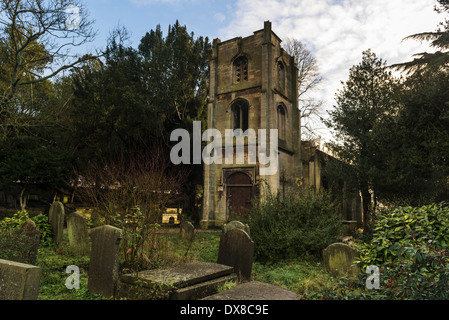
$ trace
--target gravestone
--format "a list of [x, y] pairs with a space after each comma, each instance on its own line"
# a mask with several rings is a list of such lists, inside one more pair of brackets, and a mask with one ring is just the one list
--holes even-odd
[[28, 219], [23, 225], [17, 232], [18, 238], [21, 243], [24, 254], [23, 258], [27, 261], [21, 261], [34, 265], [36, 261], [40, 239], [40, 232], [34, 221]]
[[324, 266], [327, 272], [336, 276], [356, 276], [361, 272], [358, 266], [354, 264], [355, 260], [358, 256], [358, 251], [350, 246], [346, 244], [342, 243], [333, 243], [323, 250], [323, 260]]
[[250, 237], [250, 230], [248, 225], [243, 223], [239, 221], [232, 221], [228, 223], [223, 225], [222, 229], [223, 233], [225, 233], [230, 230], [238, 228], [244, 230]]
[[254, 243], [245, 231], [237, 228], [230, 230], [222, 235], [220, 239], [218, 258], [217, 263], [234, 267], [234, 272], [237, 274], [239, 281], [246, 281], [251, 279], [251, 275], [254, 250]]
[[102, 295], [106, 297], [110, 297], [114, 296], [118, 278], [120, 251], [120, 244], [122, 237], [122, 230], [109, 225], [105, 225], [91, 230], [90, 235], [92, 240], [92, 244], [88, 276], [88, 290], [93, 293]]
[[39, 292], [40, 279], [41, 275], [41, 268], [33, 265], [16, 262], [0, 259], [0, 300], [37, 300]]
[[65, 214], [64, 206], [61, 202], [57, 201], [55, 201], [51, 206], [49, 212], [49, 220], [52, 227], [53, 239], [56, 245], [59, 246], [62, 242], [64, 224]]
[[180, 225], [180, 237], [185, 240], [189, 242], [192, 242], [194, 239], [195, 233], [195, 229], [192, 223], [188, 221], [183, 221]]
[[80, 213], [76, 212], [73, 212], [67, 215], [67, 229], [69, 242], [72, 253], [77, 256], [88, 256], [90, 251], [89, 244], [88, 228], [84, 217]]

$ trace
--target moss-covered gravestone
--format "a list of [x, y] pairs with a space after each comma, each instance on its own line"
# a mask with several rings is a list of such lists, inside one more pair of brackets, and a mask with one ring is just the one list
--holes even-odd
[[254, 251], [254, 243], [247, 233], [241, 229], [237, 228], [228, 231], [221, 236], [220, 241], [217, 263], [230, 266], [233, 266], [239, 280], [240, 281], [249, 281], [251, 278], [252, 267]]
[[16, 233], [17, 239], [20, 243], [21, 248], [20, 248], [23, 253], [22, 257], [23, 261], [22, 262], [34, 265], [36, 262], [41, 233], [39, 229], [36, 225], [34, 221], [28, 219]]
[[223, 234], [233, 229], [240, 229], [244, 230], [250, 237], [250, 230], [248, 225], [243, 223], [239, 221], [231, 221], [228, 223], [224, 224], [222, 228]]
[[330, 245], [325, 249], [323, 251], [323, 261], [326, 271], [336, 276], [345, 277], [357, 276], [360, 272], [360, 268], [354, 263], [359, 254], [357, 250], [346, 244], [340, 243], [335, 243]]
[[117, 284], [119, 272], [120, 245], [122, 238], [122, 230], [109, 225], [105, 225], [91, 230], [90, 235], [92, 242], [92, 248], [90, 257], [88, 281], [88, 289], [91, 293], [100, 294], [106, 297], [110, 297], [114, 296]]
[[79, 212], [73, 212], [67, 215], [67, 229], [69, 242], [72, 253], [77, 256], [88, 256], [90, 251], [88, 230], [86, 222], [84, 218]]
[[53, 240], [58, 247], [62, 242], [64, 224], [65, 214], [64, 206], [61, 202], [57, 201], [51, 205], [49, 213], [49, 220], [52, 227]]
[[194, 240], [195, 234], [195, 229], [192, 223], [188, 221], [183, 221], [180, 225], [180, 235], [181, 239], [183, 239], [189, 242], [191, 242]]

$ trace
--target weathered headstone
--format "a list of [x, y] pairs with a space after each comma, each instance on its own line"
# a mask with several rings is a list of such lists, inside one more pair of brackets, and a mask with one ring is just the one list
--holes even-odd
[[22, 262], [31, 264], [35, 264], [37, 256], [40, 239], [40, 232], [34, 221], [28, 220], [22, 225], [21, 229], [17, 230], [18, 239], [21, 243], [22, 248], [21, 249], [24, 254], [23, 258], [27, 261], [22, 261]]
[[323, 250], [323, 261], [326, 271], [336, 276], [355, 276], [359, 274], [360, 270], [358, 266], [354, 264], [355, 260], [358, 256], [358, 251], [350, 246], [346, 244], [342, 243], [333, 243]]
[[73, 212], [67, 215], [67, 229], [69, 242], [72, 253], [77, 256], [88, 256], [90, 251], [89, 244], [89, 238], [87, 225], [84, 217], [80, 213], [76, 212]]
[[41, 268], [33, 265], [16, 262], [0, 259], [0, 300], [37, 300], [39, 292], [40, 279], [41, 275]]
[[105, 225], [91, 230], [90, 235], [92, 243], [88, 276], [88, 290], [93, 293], [102, 295], [106, 297], [114, 296], [118, 278], [120, 251], [120, 244], [122, 237], [122, 230], [109, 225]]
[[49, 220], [52, 227], [53, 239], [56, 245], [59, 246], [62, 242], [64, 224], [65, 214], [64, 206], [61, 202], [57, 201], [55, 201], [51, 206], [49, 212]]
[[182, 221], [180, 225], [180, 237], [185, 240], [189, 242], [192, 242], [194, 239], [195, 233], [195, 229], [192, 223], [188, 221]]
[[235, 273], [237, 274], [239, 281], [246, 281], [251, 279], [251, 275], [254, 250], [254, 243], [246, 232], [240, 229], [232, 229], [222, 235], [220, 239], [218, 258], [218, 263], [234, 267]]
[[225, 233], [230, 230], [238, 228], [244, 230], [250, 237], [250, 230], [248, 225], [243, 223], [239, 221], [232, 221], [228, 223], [223, 225], [222, 229], [223, 233]]

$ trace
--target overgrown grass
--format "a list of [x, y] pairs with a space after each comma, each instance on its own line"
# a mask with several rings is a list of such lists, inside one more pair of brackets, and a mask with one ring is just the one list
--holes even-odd
[[271, 264], [263, 264], [256, 261], [253, 265], [253, 272], [252, 276], [253, 280], [270, 283], [292, 291], [300, 295], [305, 299], [311, 300], [322, 299], [324, 291], [338, 283], [338, 280], [333, 277], [329, 274], [325, 272], [324, 267], [321, 262], [314, 261], [313, 259], [298, 259], [287, 261], [283, 261]]
[[[38, 252], [36, 265], [42, 268], [38, 300], [97, 300], [104, 299], [102, 296], [90, 293], [87, 289], [89, 257], [82, 256], [78, 257], [73, 256], [67, 243], [63, 243], [61, 247], [56, 249], [52, 246], [41, 246]], [[67, 267], [73, 265], [79, 267], [80, 275], [79, 279], [80, 283], [79, 289], [68, 289], [66, 286], [66, 280], [73, 273], [66, 273]]]
[[[87, 289], [89, 257], [76, 257], [71, 254], [65, 234], [65, 240], [60, 248], [55, 250], [52, 246], [40, 247], [36, 264], [42, 268], [41, 284], [38, 300], [91, 300], [106, 299], [101, 296], [90, 293]], [[298, 258], [294, 260], [266, 264], [255, 261], [253, 265], [253, 272], [252, 279], [273, 284], [288, 289], [301, 295], [306, 299], [321, 299], [323, 291], [332, 287], [337, 283], [336, 279], [326, 273], [321, 262], [313, 260], [313, 258], [308, 257], [303, 259]], [[218, 257], [218, 250], [221, 232], [197, 232], [194, 241], [190, 243], [180, 238], [178, 233], [158, 233], [158, 242], [159, 248], [157, 256], [159, 260], [155, 262], [154, 267], [160, 267], [193, 261], [216, 262]], [[66, 273], [66, 268], [71, 265], [78, 266], [80, 271], [80, 289], [68, 289], [65, 284], [67, 279], [71, 274]], [[224, 290], [236, 285], [229, 282]]]

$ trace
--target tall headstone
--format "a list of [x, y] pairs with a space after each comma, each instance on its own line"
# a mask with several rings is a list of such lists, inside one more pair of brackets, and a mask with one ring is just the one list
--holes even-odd
[[122, 237], [122, 230], [118, 228], [109, 225], [105, 225], [91, 230], [90, 235], [92, 243], [88, 276], [88, 290], [93, 293], [102, 295], [106, 297], [110, 297], [114, 296], [117, 284], [119, 271], [120, 245]]
[[16, 262], [0, 259], [0, 300], [37, 300], [39, 292], [41, 273], [41, 268], [33, 265]]
[[57, 201], [56, 201], [51, 205], [49, 213], [49, 220], [52, 227], [53, 239], [56, 245], [59, 246], [62, 242], [64, 224], [65, 214], [64, 206], [61, 202]]
[[254, 251], [254, 243], [245, 231], [239, 228], [230, 230], [222, 235], [220, 239], [218, 258], [217, 263], [226, 265], [233, 266], [239, 280], [240, 281], [247, 281], [251, 279], [251, 275]]
[[336, 276], [356, 276], [361, 272], [358, 266], [354, 264], [355, 261], [359, 254], [357, 250], [346, 244], [342, 243], [333, 243], [323, 250], [323, 260], [324, 266], [327, 272]]
[[225, 233], [230, 230], [238, 228], [244, 230], [250, 237], [250, 230], [248, 225], [243, 223], [239, 221], [230, 221], [230, 222], [223, 225], [222, 229], [223, 233]]
[[192, 242], [194, 239], [195, 233], [195, 229], [192, 223], [188, 221], [182, 221], [180, 225], [180, 237], [185, 240], [189, 242]]
[[89, 244], [89, 238], [87, 225], [84, 217], [80, 213], [76, 212], [73, 212], [67, 215], [67, 229], [69, 242], [72, 253], [77, 256], [88, 256], [90, 251]]
[[22, 247], [21, 250], [24, 254], [22, 258], [24, 263], [35, 264], [37, 256], [40, 239], [40, 232], [34, 221], [28, 219], [23, 225], [17, 232], [16, 235], [17, 235]]

